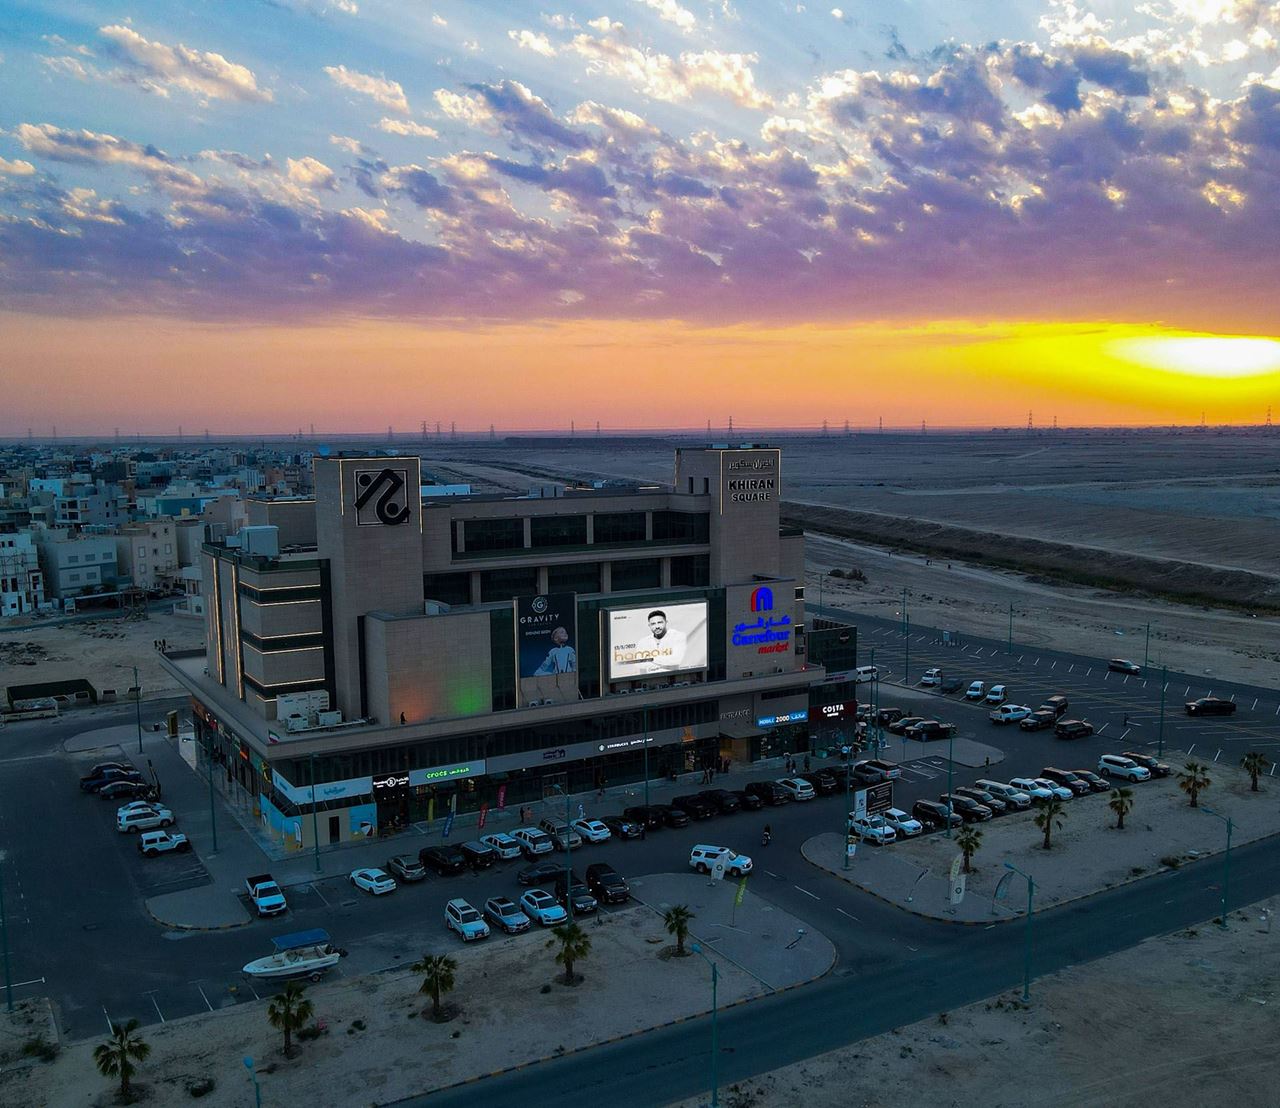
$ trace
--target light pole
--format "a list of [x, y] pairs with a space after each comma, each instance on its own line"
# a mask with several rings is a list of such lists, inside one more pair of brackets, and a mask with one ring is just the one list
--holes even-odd
[[952, 837], [951, 819], [953, 814], [953, 810], [951, 797], [953, 784], [953, 768], [954, 764], [953, 755], [955, 728], [952, 724], [948, 736], [948, 785], [947, 789], [948, 795], [948, 819], [945, 837], [949, 839]]
[[134, 682], [135, 717], [137, 730], [138, 742], [138, 753], [140, 757], [143, 753], [143, 739], [140, 708], [141, 689], [138, 674], [137, 665], [131, 667], [133, 672]]
[[261, 1091], [259, 1082], [254, 1067], [254, 1059], [250, 1056], [243, 1057], [243, 1063], [248, 1071], [254, 1086], [255, 1092], [255, 1096], [256, 1108], [262, 1108]]
[[316, 790], [315, 755], [312, 751], [309, 757], [309, 773], [311, 789], [311, 802], [313, 821], [313, 841], [315, 868], [317, 873], [321, 873], [321, 868], [318, 829], [318, 802]]
[[[649, 741], [648, 734], [648, 710], [647, 706], [642, 706], [643, 724], [643, 756], [644, 778], [644, 803], [647, 810], [649, 804], [649, 783], [648, 750]], [[647, 823], [648, 815], [646, 811], [645, 819]]]
[[552, 788], [561, 792], [565, 800], [565, 826], [563, 839], [565, 852], [565, 905], [568, 923], [572, 924], [573, 920], [571, 850], [570, 797], [566, 787], [553, 783]]
[[1144, 668], [1148, 665], [1149, 661], [1150, 630], [1151, 628], [1150, 621], [1146, 625], [1146, 635], [1144, 651]]
[[1032, 943], [1032, 931], [1033, 902], [1035, 883], [1032, 877], [1006, 860], [1004, 864], [1007, 869], [1021, 876], [1027, 881], [1028, 891], [1024, 953], [1024, 983], [1022, 1001], [1026, 1004], [1030, 999], [1029, 989]]
[[700, 944], [695, 942], [691, 946], [691, 950], [703, 958], [711, 967], [713, 1009], [712, 1010], [712, 1045], [711, 1068], [711, 1108], [718, 1108], [718, 1030], [717, 1017], [718, 1003], [717, 999], [718, 983], [718, 969], [716, 963], [703, 952]]
[[7, 915], [4, 903], [3, 888], [3, 868], [7, 855], [6, 851], [0, 850], [0, 941], [3, 947], [3, 959], [5, 979], [6, 1003], [8, 1012], [12, 1013], [14, 1009], [11, 975], [10, 956], [7, 927]]
[[1012, 637], [1014, 608], [1012, 600], [1009, 606], [1008, 634], [1007, 647], [1007, 654], [1011, 655], [1012, 651]]
[[873, 670], [872, 687], [871, 717], [868, 721], [868, 736], [874, 754], [878, 756], [880, 743], [879, 704], [879, 682], [878, 671], [875, 667], [875, 651], [873, 647], [870, 652], [870, 662]]
[[1221, 900], [1221, 927], [1226, 930], [1229, 891], [1230, 859], [1233, 824], [1232, 820], [1207, 807], [1201, 807], [1202, 811], [1223, 821], [1226, 827], [1226, 848], [1224, 860], [1224, 871]]
[[842, 833], [845, 839], [844, 863], [843, 868], [847, 870], [850, 866], [848, 846], [848, 838], [850, 833], [849, 822], [851, 778], [849, 761], [850, 749], [843, 741], [843, 736], [841, 736], [842, 745], [841, 754], [844, 765], [845, 787], [845, 815], [842, 822]]
[[1158, 757], [1163, 757], [1163, 737], [1165, 710], [1165, 703], [1167, 683], [1167, 665], [1162, 665], [1161, 678], [1160, 703], [1159, 729], [1158, 732]]

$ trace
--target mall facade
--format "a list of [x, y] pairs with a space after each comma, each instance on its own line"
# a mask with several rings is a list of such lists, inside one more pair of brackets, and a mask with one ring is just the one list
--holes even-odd
[[850, 627], [806, 632], [803, 533], [780, 526], [782, 455], [777, 448], [743, 445], [677, 449], [673, 486], [605, 489], [546, 486], [527, 496], [421, 497], [420, 458], [396, 456], [333, 456], [314, 460], [315, 497], [249, 501], [249, 528], [203, 549], [206, 650], [167, 656], [164, 663], [191, 693], [197, 749], [256, 812], [273, 838], [300, 848], [345, 841], [418, 822], [466, 816], [469, 823], [547, 795], [637, 783], [730, 760], [737, 765], [808, 748], [810, 709], [843, 696], [848, 671], [856, 667], [856, 639]]

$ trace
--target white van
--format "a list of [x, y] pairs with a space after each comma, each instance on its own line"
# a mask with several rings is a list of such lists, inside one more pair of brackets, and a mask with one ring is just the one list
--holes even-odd
[[868, 665], [866, 666], [857, 667], [854, 672], [854, 679], [856, 683], [862, 683], [877, 680], [879, 675], [877, 666]]

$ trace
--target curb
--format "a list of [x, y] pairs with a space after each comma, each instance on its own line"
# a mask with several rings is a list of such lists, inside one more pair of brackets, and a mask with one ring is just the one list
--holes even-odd
[[144, 902], [148, 915], [158, 924], [167, 929], [188, 932], [210, 932], [231, 930], [246, 926], [252, 923], [254, 919], [247, 919], [241, 922], [206, 926], [176, 923], [162, 919], [153, 912], [148, 904]]

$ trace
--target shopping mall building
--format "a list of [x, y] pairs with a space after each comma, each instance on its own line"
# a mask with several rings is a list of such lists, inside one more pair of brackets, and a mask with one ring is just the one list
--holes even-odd
[[165, 663], [191, 693], [198, 751], [255, 810], [273, 837], [299, 847], [349, 840], [407, 823], [505, 809], [562, 789], [578, 792], [696, 769], [727, 757], [739, 766], [770, 754], [807, 749], [810, 707], [837, 698], [857, 657], [852, 628], [805, 632], [803, 533], [780, 526], [781, 451], [745, 445], [677, 449], [673, 486], [614, 489], [543, 487], [528, 496], [421, 497], [420, 458], [396, 456], [334, 456], [315, 460], [315, 497], [250, 501], [248, 528], [203, 550], [207, 642], [204, 652], [167, 655]]

